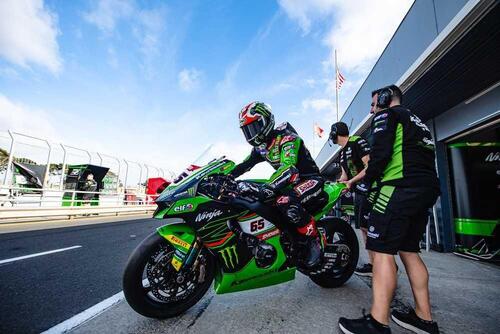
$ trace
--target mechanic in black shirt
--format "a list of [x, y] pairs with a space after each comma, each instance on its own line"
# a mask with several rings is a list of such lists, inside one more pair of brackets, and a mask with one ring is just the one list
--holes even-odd
[[356, 187], [357, 191], [368, 194], [373, 205], [368, 222], [367, 247], [373, 253], [373, 274], [372, 289], [373, 293], [371, 314], [358, 319], [339, 319], [339, 326], [346, 333], [391, 333], [388, 326], [390, 309], [397, 283], [397, 269], [394, 257], [398, 253], [404, 265], [411, 285], [416, 307], [406, 312], [392, 311], [391, 316], [396, 323], [416, 333], [439, 333], [437, 323], [432, 321], [428, 285], [428, 270], [419, 255], [419, 243], [425, 230], [430, 209], [439, 195], [439, 189], [435, 166], [435, 147], [430, 131], [422, 121], [408, 109], [400, 105], [402, 101], [402, 92], [397, 86], [393, 85], [372, 92], [372, 107], [370, 112], [375, 114], [372, 123], [373, 139], [368, 167], [363, 180]]
[[[353, 191], [358, 182], [362, 180], [365, 174], [366, 169], [368, 165], [370, 149], [368, 142], [360, 136], [349, 136], [349, 130], [347, 124], [343, 122], [338, 122], [332, 125], [329, 138], [334, 143], [340, 145], [342, 149], [340, 154], [341, 176], [338, 181], [344, 183], [350, 191]], [[360, 228], [362, 232], [364, 242], [366, 245], [367, 233], [367, 220], [371, 207], [367, 200], [366, 196], [357, 192], [354, 196], [354, 210], [355, 224], [356, 228]], [[370, 250], [368, 252], [369, 258], [369, 262], [355, 269], [355, 274], [362, 276], [372, 276], [372, 263]]]

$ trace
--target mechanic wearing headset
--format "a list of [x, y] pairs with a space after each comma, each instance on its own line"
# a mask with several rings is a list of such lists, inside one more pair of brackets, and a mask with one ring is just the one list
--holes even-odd
[[[342, 149], [340, 154], [341, 176], [338, 181], [344, 183], [351, 192], [356, 186], [363, 178], [368, 165], [370, 149], [368, 142], [363, 138], [359, 136], [349, 136], [349, 129], [346, 123], [342, 122], [332, 124], [329, 139], [335, 144], [341, 145]], [[371, 206], [364, 194], [354, 193], [354, 207], [355, 227], [361, 229], [365, 245], [367, 237], [367, 220]], [[372, 276], [372, 265], [371, 254], [368, 250], [368, 253], [370, 262], [356, 268], [355, 273], [361, 276]]]
[[[375, 114], [371, 126], [373, 138], [368, 167], [364, 178], [356, 187], [356, 191], [367, 195], [373, 205], [368, 222], [367, 249], [371, 251], [373, 256], [372, 305], [370, 314], [358, 319], [339, 318], [339, 326], [343, 332], [359, 334], [372, 333], [390, 333], [389, 322], [389, 313], [397, 324], [416, 333], [439, 333], [438, 324], [432, 320], [428, 284], [429, 275], [426, 267], [419, 255], [419, 243], [425, 230], [430, 209], [434, 204], [439, 195], [439, 188], [435, 165], [435, 146], [429, 130], [425, 124], [409, 110], [402, 106], [402, 92], [397, 86], [391, 85], [372, 92], [372, 102], [370, 112]], [[416, 307], [405, 312], [394, 310], [390, 314], [390, 306], [397, 284], [397, 270], [394, 255], [398, 253], [405, 267], [411, 286]]]

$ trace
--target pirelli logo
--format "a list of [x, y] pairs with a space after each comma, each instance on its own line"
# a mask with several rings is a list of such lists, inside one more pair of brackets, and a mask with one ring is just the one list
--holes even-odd
[[234, 269], [239, 262], [238, 255], [236, 251], [236, 245], [232, 245], [234, 246], [227, 247], [217, 252], [221, 255], [226, 267], [229, 268]]
[[166, 239], [174, 245], [176, 245], [188, 250], [190, 249], [190, 245], [189, 243], [185, 241], [180, 239], [174, 235], [168, 235], [167, 234]]

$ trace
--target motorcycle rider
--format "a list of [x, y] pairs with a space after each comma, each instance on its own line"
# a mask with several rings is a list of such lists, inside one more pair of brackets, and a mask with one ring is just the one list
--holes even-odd
[[305, 210], [304, 205], [312, 202], [322, 193], [324, 181], [317, 166], [303, 142], [291, 125], [286, 122], [275, 128], [274, 117], [270, 106], [262, 102], [255, 101], [248, 104], [239, 112], [240, 127], [247, 141], [253, 148], [250, 154], [243, 162], [236, 166], [231, 173], [235, 178], [247, 172], [260, 162], [267, 161], [275, 170], [267, 183], [259, 188], [248, 183], [242, 182], [238, 185], [243, 192], [257, 192], [260, 199], [273, 197], [276, 193], [275, 205], [287, 217], [289, 222], [295, 227], [302, 243], [306, 245], [306, 254], [305, 265], [310, 268], [315, 266], [321, 261], [321, 246], [314, 218]]

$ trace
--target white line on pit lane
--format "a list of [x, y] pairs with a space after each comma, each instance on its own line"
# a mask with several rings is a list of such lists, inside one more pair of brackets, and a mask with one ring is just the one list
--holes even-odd
[[[81, 324], [97, 316], [124, 299], [124, 294], [122, 290], [114, 295], [87, 309], [76, 315], [41, 333], [42, 334], [58, 334], [65, 333], [75, 328]], [[148, 279], [144, 279], [142, 283], [145, 287], [148, 283]]]
[[18, 257], [1, 260], [0, 259], [0, 264], [2, 264], [30, 258], [46, 255], [65, 251], [82, 247], [81, 245], [77, 245], [75, 246], [53, 250], [32, 254]]
[[55, 334], [64, 333], [76, 327], [86, 321], [98, 315], [110, 307], [124, 299], [124, 294], [122, 290], [120, 292], [110, 297], [95, 305], [76, 315], [53, 327], [41, 333], [42, 334]]

